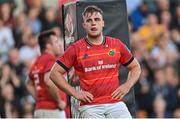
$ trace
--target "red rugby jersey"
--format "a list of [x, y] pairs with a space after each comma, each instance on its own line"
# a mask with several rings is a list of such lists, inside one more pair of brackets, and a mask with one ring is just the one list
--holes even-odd
[[[45, 53], [38, 57], [37, 59], [31, 68], [29, 75], [31, 81], [32, 79], [35, 84], [36, 89], [37, 93], [36, 105], [36, 109], [56, 109], [57, 107], [57, 102], [55, 101], [54, 100], [48, 92], [47, 87], [44, 82], [44, 79], [45, 73], [49, 72], [53, 65], [56, 60], [56, 58], [55, 56], [51, 54], [47, 54]], [[66, 100], [66, 94], [61, 91], [59, 91], [59, 96], [61, 96], [62, 97], [65, 102]]]
[[73, 65], [75, 69], [75, 73], [79, 76], [80, 80], [80, 86], [82, 90], [90, 92], [94, 97], [92, 103], [89, 103], [81, 102], [81, 105], [92, 104], [102, 104], [118, 102], [119, 100], [112, 99], [111, 94], [118, 88], [120, 84], [119, 83], [118, 75], [119, 69], [120, 64], [127, 65], [133, 61], [133, 56], [125, 45], [118, 39], [117, 39], [110, 37], [106, 37], [105, 36], [104, 41], [101, 45], [94, 45], [92, 44], [85, 38], [79, 40], [70, 46], [68, 47], [63, 56], [60, 57], [56, 62], [60, 65], [66, 70], [70, 69]]

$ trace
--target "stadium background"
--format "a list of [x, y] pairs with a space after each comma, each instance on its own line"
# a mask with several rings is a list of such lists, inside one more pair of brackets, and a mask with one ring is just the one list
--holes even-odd
[[[129, 23], [130, 42], [133, 53], [140, 63], [142, 68], [142, 73], [138, 82], [135, 87], [136, 103], [136, 117], [180, 117], [180, 64], [179, 60], [180, 56], [179, 49], [180, 51], [180, 4], [179, 0], [126, 0], [127, 4]], [[39, 32], [52, 28], [54, 28], [62, 38], [62, 23], [60, 11], [63, 4], [74, 0], [0, 0], [0, 117], [32, 117], [35, 103], [33, 99], [28, 93], [25, 86], [25, 82], [28, 71], [33, 62], [39, 54], [36, 36]]]

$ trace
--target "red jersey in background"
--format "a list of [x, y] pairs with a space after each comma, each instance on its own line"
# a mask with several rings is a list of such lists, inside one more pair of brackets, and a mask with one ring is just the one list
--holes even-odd
[[[56, 60], [56, 58], [55, 56], [51, 54], [47, 54], [45, 53], [38, 57], [37, 59], [31, 68], [29, 75], [31, 81], [32, 79], [35, 84], [36, 89], [37, 93], [36, 105], [36, 109], [56, 109], [57, 107], [57, 102], [55, 101], [54, 100], [49, 93], [48, 94], [47, 88], [44, 82], [44, 79], [45, 73], [49, 72], [53, 65]], [[59, 95], [66, 103], [66, 94], [64, 92], [60, 91], [59, 90]]]

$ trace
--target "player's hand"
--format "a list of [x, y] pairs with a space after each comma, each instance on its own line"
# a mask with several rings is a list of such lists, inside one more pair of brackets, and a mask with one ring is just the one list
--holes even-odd
[[93, 95], [90, 93], [86, 91], [81, 91], [77, 92], [77, 99], [84, 102], [89, 102], [90, 103], [93, 99]]
[[121, 99], [128, 93], [130, 89], [129, 86], [125, 85], [127, 84], [123, 84], [120, 86], [111, 94], [112, 98], [117, 99]]
[[65, 102], [61, 100], [60, 102], [59, 100], [58, 107], [60, 110], [64, 110], [66, 106], [66, 103]]

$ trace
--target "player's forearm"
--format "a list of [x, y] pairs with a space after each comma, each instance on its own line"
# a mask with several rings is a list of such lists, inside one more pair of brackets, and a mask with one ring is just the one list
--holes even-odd
[[35, 99], [36, 99], [37, 95], [36, 97], [36, 91], [34, 86], [27, 86], [27, 89], [31, 96]]
[[125, 84], [126, 85], [130, 88], [132, 88], [133, 85], [138, 81], [141, 71], [141, 69], [139, 63], [138, 63], [129, 69], [128, 78]]
[[34, 84], [30, 79], [27, 79], [26, 85], [27, 87], [28, 92], [31, 94], [34, 99], [36, 99], [36, 92]]
[[57, 71], [53, 71], [55, 72], [51, 72], [50, 75], [50, 79], [54, 82], [57, 87], [65, 92], [69, 95], [74, 96], [72, 97], [78, 98], [76, 90], [67, 83], [64, 78], [62, 74]]
[[63, 100], [60, 98], [58, 91], [60, 90], [54, 85], [56, 84], [52, 84], [54, 83], [49, 79], [48, 84], [46, 84], [48, 87], [48, 91], [54, 100], [58, 103], [61, 103], [59, 102]]
[[44, 82], [48, 88], [48, 91], [49, 93], [52, 97], [57, 103], [61, 103], [59, 102], [62, 101], [60, 97], [58, 91], [59, 93], [59, 90], [56, 86], [49, 78], [50, 73], [48, 72], [47, 72], [44, 77]]

